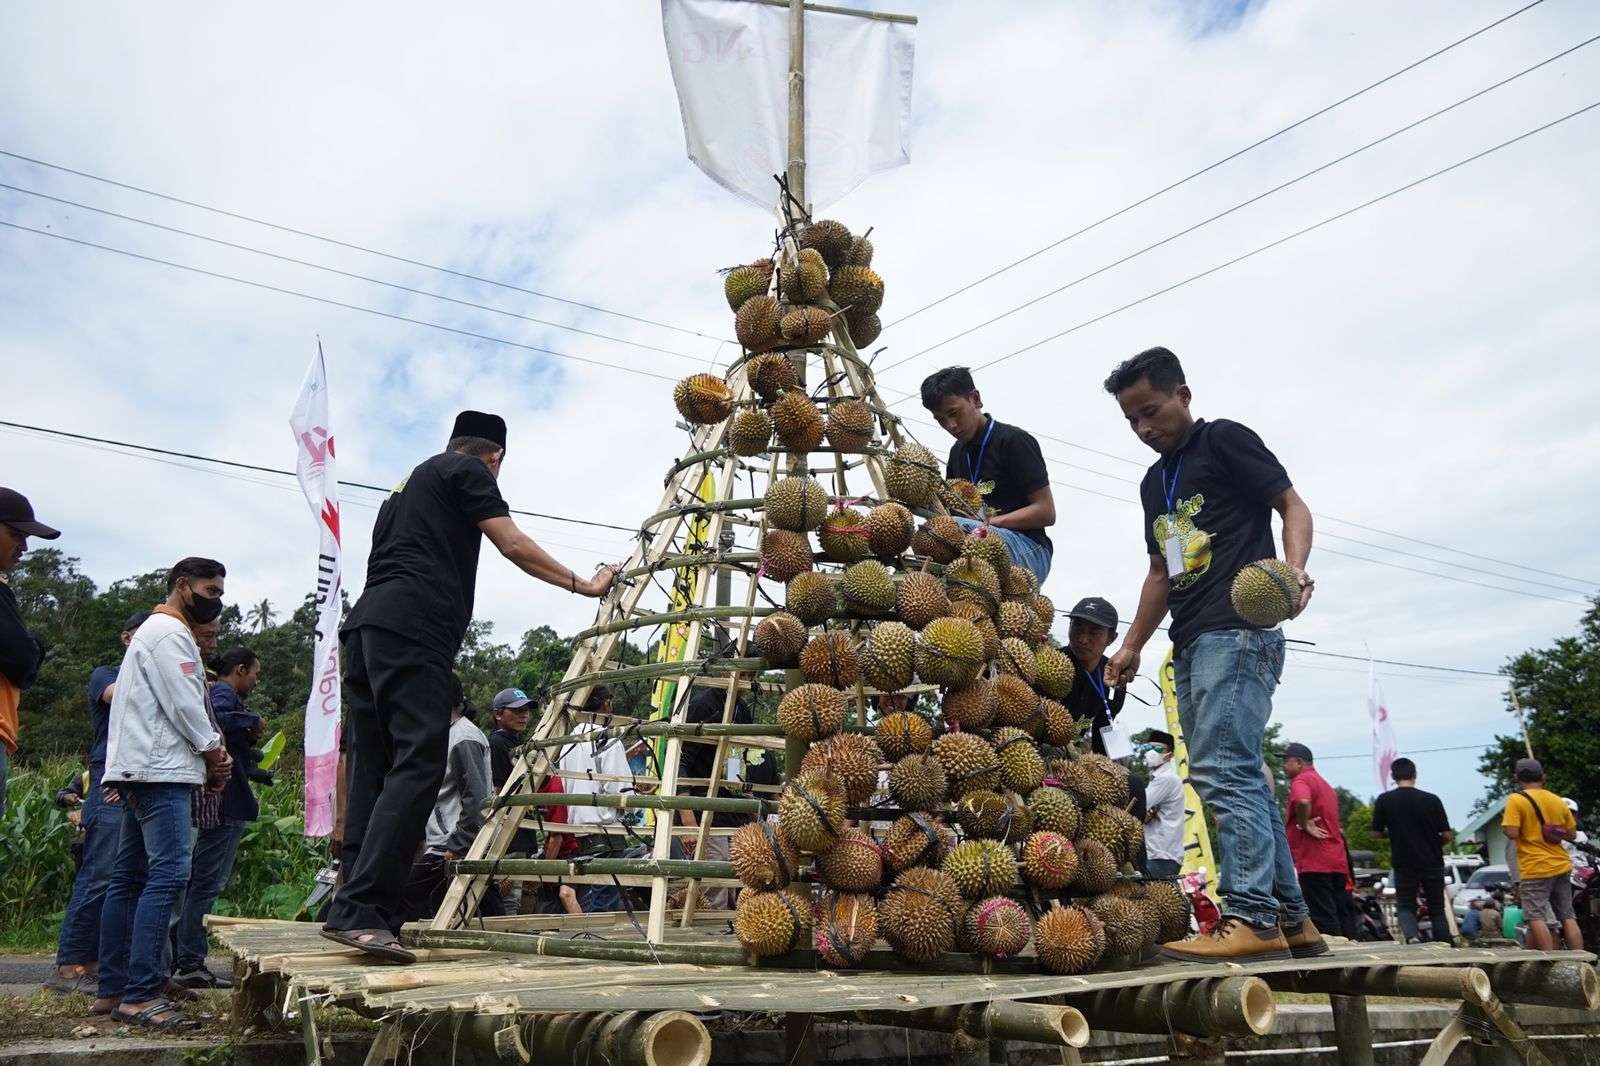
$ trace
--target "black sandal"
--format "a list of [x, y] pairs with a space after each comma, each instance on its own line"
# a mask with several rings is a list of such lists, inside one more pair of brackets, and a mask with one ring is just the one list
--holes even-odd
[[319, 931], [322, 937], [382, 960], [402, 964], [411, 964], [417, 962], [417, 955], [402, 947], [398, 939], [387, 929], [372, 929], [338, 930], [325, 927]]
[[111, 1012], [110, 1016], [114, 1021], [141, 1026], [163, 1032], [187, 1031], [199, 1027], [199, 1022], [184, 1015], [179, 1007], [169, 1000], [161, 999], [136, 1012], [125, 1012], [120, 1006]]

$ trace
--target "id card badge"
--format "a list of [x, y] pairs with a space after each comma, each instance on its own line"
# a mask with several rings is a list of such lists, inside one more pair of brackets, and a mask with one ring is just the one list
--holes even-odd
[[1127, 734], [1114, 724], [1098, 730], [1107, 757], [1113, 760], [1128, 759], [1133, 755], [1130, 739]]
[[1167, 575], [1171, 580], [1182, 576], [1185, 572], [1185, 565], [1182, 538], [1178, 535], [1170, 531], [1177, 520], [1176, 515], [1168, 514], [1167, 519], [1169, 532], [1164, 543], [1164, 554], [1166, 562]]
[[739, 755], [729, 755], [726, 764], [727, 768], [725, 780], [729, 782], [741, 780], [744, 770], [744, 759]]

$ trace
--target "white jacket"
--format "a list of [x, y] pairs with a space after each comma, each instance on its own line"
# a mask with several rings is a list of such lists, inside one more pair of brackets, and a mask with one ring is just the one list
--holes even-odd
[[222, 736], [212, 725], [205, 706], [206, 676], [201, 656], [188, 625], [166, 614], [153, 613], [137, 630], [128, 646], [117, 680], [110, 709], [105, 784], [110, 786], [122, 781], [197, 784], [205, 782], [205, 764], [201, 754], [222, 744]]

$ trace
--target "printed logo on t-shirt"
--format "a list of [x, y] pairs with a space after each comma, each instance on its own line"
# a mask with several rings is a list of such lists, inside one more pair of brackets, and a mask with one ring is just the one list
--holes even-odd
[[1182, 545], [1183, 573], [1173, 579], [1173, 589], [1187, 588], [1199, 580], [1209, 569], [1212, 559], [1211, 534], [1196, 527], [1194, 520], [1204, 506], [1204, 494], [1197, 494], [1177, 503], [1176, 521], [1169, 522], [1167, 514], [1158, 515], [1153, 524], [1155, 541], [1165, 557], [1167, 541], [1175, 536]]

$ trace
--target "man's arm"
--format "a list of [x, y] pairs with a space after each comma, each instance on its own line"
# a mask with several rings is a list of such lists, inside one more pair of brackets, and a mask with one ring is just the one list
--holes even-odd
[[197, 649], [189, 642], [170, 634], [152, 647], [149, 661], [140, 664], [158, 697], [161, 706], [177, 732], [195, 751], [205, 754], [221, 748], [224, 739], [212, 725], [205, 701], [206, 682]]
[[26, 689], [34, 682], [42, 659], [41, 646], [26, 627], [10, 590], [5, 590], [0, 597], [0, 672], [19, 689]]
[[574, 571], [551, 556], [517, 526], [509, 517], [502, 516], [479, 521], [478, 526], [503, 556], [526, 573], [557, 587], [596, 598], [605, 595], [612, 585], [616, 571], [610, 566], [603, 567], [590, 579], [579, 579]]
[[1011, 511], [993, 515], [988, 520], [988, 524], [997, 528], [1019, 531], [1047, 528], [1056, 522], [1056, 511], [1051, 487], [1047, 484], [1028, 495], [1028, 503]]
[[1166, 615], [1169, 584], [1164, 559], [1158, 555], [1151, 555], [1149, 569], [1142, 586], [1136, 615], [1125, 636], [1119, 649], [1108, 661], [1103, 680], [1106, 685], [1125, 685], [1131, 682], [1138, 672], [1141, 651]]
[[1285, 559], [1296, 571], [1302, 591], [1300, 604], [1295, 613], [1296, 617], [1308, 607], [1314, 588], [1314, 582], [1305, 571], [1313, 539], [1313, 518], [1309, 508], [1294, 488], [1290, 486], [1271, 501], [1271, 506], [1279, 514], [1283, 524], [1282, 540]]

